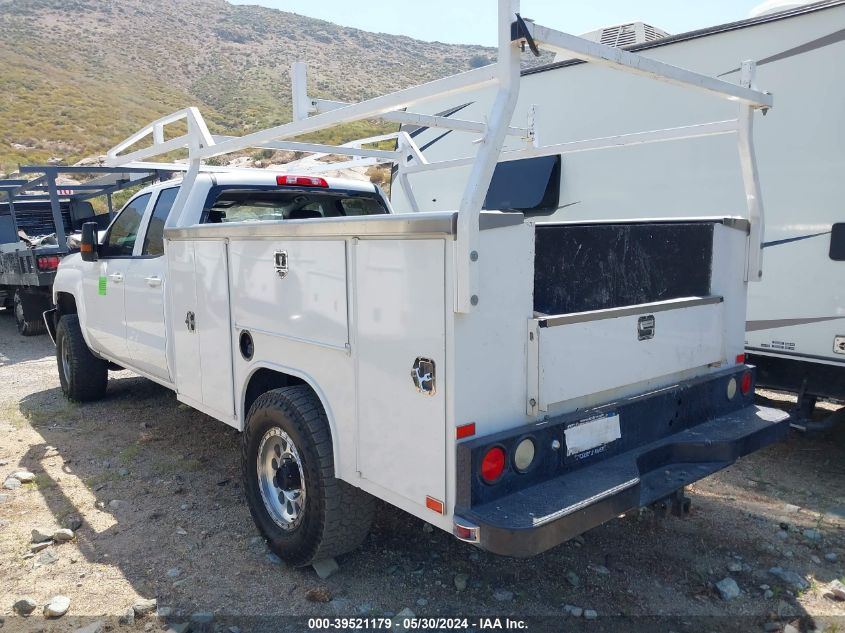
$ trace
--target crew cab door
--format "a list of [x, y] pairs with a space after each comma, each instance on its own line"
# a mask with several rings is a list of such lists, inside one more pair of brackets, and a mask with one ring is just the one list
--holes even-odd
[[163, 380], [170, 382], [171, 378], [166, 359], [166, 337], [164, 304], [165, 280], [167, 269], [163, 243], [163, 231], [165, 222], [178, 192], [178, 187], [171, 187], [159, 191], [143, 226], [143, 238], [138, 255], [131, 260], [126, 274], [125, 285], [126, 337], [129, 355], [133, 366]]
[[85, 310], [84, 324], [91, 346], [96, 350], [115, 360], [129, 361], [129, 354], [126, 338], [125, 305], [125, 284], [145, 210], [150, 202], [151, 194], [147, 193], [138, 196], [127, 203], [110, 226], [98, 252], [100, 259], [85, 266], [83, 276], [83, 295]]

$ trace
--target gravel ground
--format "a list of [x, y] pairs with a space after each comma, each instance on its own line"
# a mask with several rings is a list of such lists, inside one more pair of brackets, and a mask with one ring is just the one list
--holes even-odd
[[[289, 569], [270, 554], [252, 524], [239, 481], [237, 432], [177, 402], [172, 392], [125, 372], [113, 373], [105, 401], [83, 406], [66, 403], [59, 387], [52, 344], [47, 337], [19, 338], [12, 319], [0, 310], [0, 482], [16, 470], [29, 469], [35, 479], [14, 490], [0, 490], [0, 615], [4, 631], [70, 631], [93, 622], [92, 630], [183, 630], [193, 615], [192, 630], [257, 630], [268, 624], [275, 630], [308, 630], [307, 619], [293, 620], [284, 616], [328, 617], [347, 616], [392, 617], [408, 608], [418, 616], [470, 616], [476, 631], [485, 628], [478, 617], [546, 618], [529, 622], [529, 629], [635, 630], [709, 631], [820, 630], [833, 632], [845, 628], [845, 607], [829, 592], [845, 572], [844, 434], [840, 427], [823, 437], [797, 434], [691, 487], [692, 511], [686, 518], [660, 517], [650, 511], [613, 521], [534, 559], [512, 560], [480, 552], [390, 506], [381, 505], [371, 534], [361, 549], [338, 560], [340, 570], [323, 580], [311, 569]], [[81, 519], [71, 541], [50, 545], [32, 556], [32, 529], [53, 530]], [[66, 616], [45, 621], [41, 610], [57, 594], [71, 598]], [[159, 612], [131, 618], [122, 615], [142, 598], [156, 598]], [[14, 615], [13, 604], [29, 596], [37, 607], [28, 619]], [[788, 407], [788, 396], [764, 394]], [[770, 573], [776, 567], [798, 576]]]

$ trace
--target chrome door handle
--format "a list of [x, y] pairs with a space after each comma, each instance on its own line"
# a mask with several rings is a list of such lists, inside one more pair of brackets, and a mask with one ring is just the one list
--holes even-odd
[[119, 283], [123, 281], [124, 277], [122, 273], [114, 273], [109, 275], [109, 278], [116, 283]]
[[159, 287], [162, 282], [161, 278], [157, 276], [152, 276], [144, 278], [148, 286], [155, 287]]

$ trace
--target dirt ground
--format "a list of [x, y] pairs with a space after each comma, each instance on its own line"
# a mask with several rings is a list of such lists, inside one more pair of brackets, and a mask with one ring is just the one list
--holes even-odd
[[[25, 339], [17, 335], [12, 318], [0, 312], [0, 481], [23, 466], [37, 477], [17, 490], [0, 490], [0, 615], [4, 631], [70, 631], [95, 621], [94, 629], [121, 631], [171, 629], [181, 633], [193, 615], [192, 630], [308, 630], [308, 617], [391, 617], [408, 608], [418, 616], [469, 616], [471, 630], [485, 630], [483, 617], [530, 618], [527, 630], [652, 630], [656, 631], [777, 630], [845, 630], [845, 605], [828, 594], [828, 584], [845, 575], [845, 434], [840, 428], [824, 436], [791, 435], [788, 440], [749, 457], [691, 488], [692, 510], [687, 518], [659, 517], [650, 512], [615, 520], [532, 560], [511, 560], [481, 552], [388, 505], [381, 505], [371, 534], [361, 549], [338, 560], [341, 570], [323, 581], [310, 569], [292, 569], [273, 559], [254, 527], [242, 495], [238, 462], [239, 433], [177, 402], [173, 393], [127, 372], [112, 373], [107, 399], [84, 407], [65, 402], [59, 386], [52, 343], [46, 336]], [[73, 541], [30, 555], [32, 528], [58, 526], [76, 514], [84, 520]], [[56, 593], [70, 597], [70, 609], [65, 617], [46, 621], [40, 614], [24, 618], [14, 615], [12, 605], [25, 595], [34, 598], [40, 610]], [[147, 616], [123, 625], [117, 619], [140, 598], [157, 598], [161, 617]], [[808, 588], [799, 592], [768, 571], [774, 567], [795, 572], [807, 580]], [[730, 602], [722, 599], [714, 584], [728, 577], [735, 580], [742, 593]], [[572, 607], [596, 610], [595, 621], [571, 615]], [[459, 591], [454, 578], [466, 574], [466, 588]]]

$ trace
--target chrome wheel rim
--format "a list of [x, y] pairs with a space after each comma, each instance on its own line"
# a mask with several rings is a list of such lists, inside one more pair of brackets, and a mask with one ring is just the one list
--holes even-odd
[[265, 433], [259, 447], [257, 461], [257, 471], [259, 487], [264, 505], [274, 522], [284, 530], [292, 530], [300, 524], [303, 516], [306, 497], [305, 481], [302, 462], [297, 449], [289, 436], [282, 429], [275, 427]]
[[14, 311], [16, 319], [19, 323], [24, 323], [24, 311], [22, 302], [19, 300], [14, 301]]
[[66, 380], [69, 380], [70, 370], [70, 356], [69, 347], [66, 339], [63, 338], [61, 348], [61, 354], [60, 354], [63, 373]]

